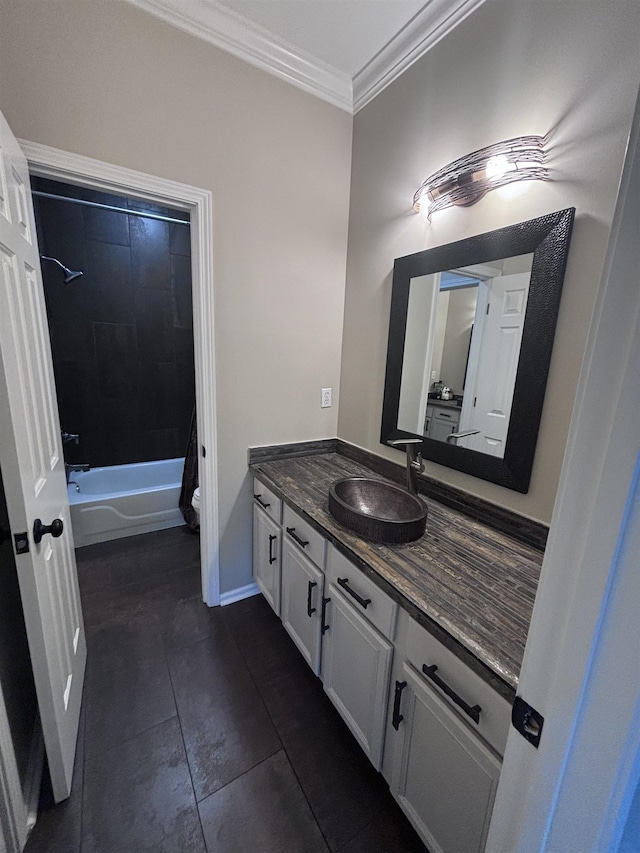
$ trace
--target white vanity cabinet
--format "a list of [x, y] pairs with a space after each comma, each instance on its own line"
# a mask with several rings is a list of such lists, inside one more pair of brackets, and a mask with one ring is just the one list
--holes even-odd
[[430, 438], [441, 441], [446, 441], [447, 436], [453, 432], [458, 431], [461, 409], [456, 407], [438, 405], [435, 401], [430, 403], [427, 407], [425, 423], [425, 435]]
[[501, 767], [501, 757], [510, 725], [510, 705], [489, 686], [424, 629], [409, 619], [402, 663], [396, 667], [387, 744], [392, 760], [391, 791], [432, 853], [480, 853], [484, 848]]
[[327, 541], [321, 533], [256, 479], [254, 514], [254, 573], [258, 585], [314, 673], [322, 678], [324, 689], [375, 768], [385, 776], [395, 798], [432, 853], [483, 853], [510, 723], [511, 704], [478, 673], [416, 621], [364, 572]]
[[376, 769], [380, 769], [382, 761], [390, 672], [393, 655], [392, 641], [397, 605], [358, 569], [333, 547], [329, 546], [325, 597], [327, 601], [323, 625], [322, 678], [325, 690]]
[[281, 527], [282, 501], [258, 479], [254, 479], [253, 530], [253, 574], [257, 585], [276, 614], [280, 616], [281, 554], [282, 531]]
[[316, 675], [320, 674], [321, 652], [321, 632], [322, 616], [326, 606], [324, 599], [324, 566], [325, 540], [285, 504], [284, 510], [281, 591], [281, 617], [283, 625]]

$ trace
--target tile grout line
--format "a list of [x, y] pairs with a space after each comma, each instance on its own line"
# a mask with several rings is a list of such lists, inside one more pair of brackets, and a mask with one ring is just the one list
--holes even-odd
[[[280, 746], [276, 751], [262, 759], [255, 764], [243, 771], [220, 787], [203, 796], [199, 801], [195, 795], [196, 804], [198, 805], [203, 802], [209, 797], [217, 793], [222, 790], [228, 785], [235, 781], [284, 749], [284, 745], [281, 740], [276, 726], [274, 725], [270, 714], [264, 703], [263, 698], [254, 681], [245, 659], [237, 645], [235, 638], [226, 623], [225, 617], [222, 617], [223, 623], [223, 627], [234, 647], [238, 652], [247, 671], [249, 677], [256, 690], [256, 692], [272, 724]], [[192, 643], [191, 643], [180, 648], [187, 649], [211, 639], [210, 633], [207, 637], [203, 637]], [[189, 765], [188, 753], [187, 755], [187, 761]], [[186, 752], [186, 743], [185, 745], [185, 754]], [[178, 717], [180, 719], [179, 710]]]
[[[281, 744], [283, 750], [302, 794], [308, 806], [314, 821], [329, 853], [337, 853], [337, 851], [332, 851], [328, 841], [320, 825], [315, 812], [304, 788], [301, 782], [291, 757], [281, 737], [280, 732], [266, 703], [262, 692], [247, 663], [246, 658], [238, 644], [232, 631], [226, 626], [233, 641], [243, 661], [251, 679]], [[226, 623], [228, 617], [223, 617]]]
[[205, 834], [197, 798], [193, 776], [185, 739], [184, 732], [170, 666], [168, 656], [168, 651], [164, 635], [161, 631], [161, 641], [170, 682], [178, 724], [188, 771], [192, 789], [194, 805], [201, 831], [204, 850], [208, 852], [208, 848]]

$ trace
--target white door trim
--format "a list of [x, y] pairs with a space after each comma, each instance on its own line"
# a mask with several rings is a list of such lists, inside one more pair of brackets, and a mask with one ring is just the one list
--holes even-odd
[[[20, 139], [19, 143], [28, 161], [30, 172], [35, 175], [123, 195], [132, 195], [144, 200], [189, 211], [191, 216], [191, 237], [195, 364], [201, 500], [200, 524], [202, 587], [203, 600], [210, 606], [218, 605], [220, 598], [219, 565], [219, 530], [218, 509], [215, 362], [214, 327], [213, 240], [212, 224], [213, 204], [210, 191], [133, 170], [62, 150]], [[206, 456], [201, 455], [203, 445], [206, 449]]]

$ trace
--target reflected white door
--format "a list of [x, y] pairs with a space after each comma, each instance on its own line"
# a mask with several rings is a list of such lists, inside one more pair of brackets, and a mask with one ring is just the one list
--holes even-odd
[[[70, 792], [86, 656], [86, 648], [80, 602], [54, 381], [27, 162], [4, 117], [0, 113], [0, 456], [26, 625], [51, 780], [56, 801], [66, 798]], [[63, 525], [61, 535], [56, 527], [37, 544], [33, 526], [38, 518], [47, 527], [56, 519]]]
[[479, 434], [458, 440], [458, 445], [503, 458], [508, 430], [528, 296], [530, 273], [520, 273], [497, 277], [486, 283], [489, 287], [484, 319], [477, 361], [479, 366], [474, 386], [465, 391], [465, 400], [461, 417], [460, 429], [478, 429]]

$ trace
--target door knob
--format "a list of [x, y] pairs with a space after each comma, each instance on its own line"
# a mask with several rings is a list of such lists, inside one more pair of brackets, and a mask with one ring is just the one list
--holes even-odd
[[35, 519], [33, 527], [33, 538], [35, 543], [39, 544], [44, 535], [49, 534], [54, 538], [58, 538], [62, 535], [63, 529], [63, 523], [62, 519], [56, 519], [48, 526], [44, 525], [40, 519]]

